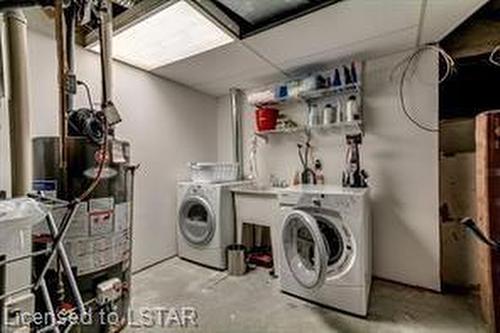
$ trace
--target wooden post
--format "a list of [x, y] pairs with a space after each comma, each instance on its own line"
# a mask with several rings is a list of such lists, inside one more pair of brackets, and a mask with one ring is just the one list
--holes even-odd
[[[478, 224], [485, 234], [495, 240], [500, 240], [500, 110], [482, 113], [476, 117], [476, 156], [477, 184], [477, 204]], [[479, 252], [478, 265], [480, 280], [481, 306], [483, 314], [492, 332], [500, 332], [500, 253], [496, 252], [485, 246], [481, 246]]]

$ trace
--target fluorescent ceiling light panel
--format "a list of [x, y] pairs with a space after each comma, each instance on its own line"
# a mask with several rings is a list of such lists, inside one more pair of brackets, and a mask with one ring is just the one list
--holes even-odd
[[233, 38], [193, 7], [184, 1], [179, 1], [150, 16], [115, 35], [113, 39], [113, 54], [114, 58], [146, 70], [151, 70], [182, 59], [187, 58], [232, 42]]

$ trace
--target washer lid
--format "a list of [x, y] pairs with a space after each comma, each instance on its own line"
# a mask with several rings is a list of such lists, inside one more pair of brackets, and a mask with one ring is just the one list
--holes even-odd
[[297, 282], [306, 288], [311, 289], [319, 288], [324, 283], [326, 275], [328, 263], [328, 254], [326, 245], [315, 218], [306, 212], [298, 210], [293, 210], [285, 217], [282, 230], [283, 253], [289, 268]]
[[185, 240], [194, 245], [207, 245], [212, 239], [216, 230], [215, 216], [211, 207], [206, 199], [200, 196], [191, 196], [184, 199], [179, 211], [179, 229]]

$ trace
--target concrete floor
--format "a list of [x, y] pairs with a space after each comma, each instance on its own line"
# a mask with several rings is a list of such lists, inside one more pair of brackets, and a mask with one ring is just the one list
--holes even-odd
[[170, 327], [137, 328], [129, 327], [124, 331], [128, 333], [145, 332], [280, 332], [286, 333], [303, 332], [447, 332], [486, 332], [486, 328], [480, 319], [474, 299], [470, 297], [439, 294], [381, 281], [374, 281], [368, 318], [363, 319], [311, 304], [307, 302], [281, 293], [279, 289], [279, 281], [271, 277], [266, 270], [259, 269], [241, 277], [229, 277], [225, 272], [218, 272], [175, 258], [135, 275], [133, 279], [132, 307], [136, 324], [141, 321], [136, 312], [145, 307], [175, 308], [179, 310], [170, 313], [170, 320], [174, 319], [182, 306], [195, 307], [198, 317], [198, 327], [181, 327], [172, 320]]

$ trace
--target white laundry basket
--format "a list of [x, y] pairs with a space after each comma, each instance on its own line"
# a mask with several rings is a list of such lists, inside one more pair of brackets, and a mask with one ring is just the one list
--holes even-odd
[[10, 257], [20, 256], [28, 253], [31, 249], [31, 228], [37, 224], [44, 221], [48, 211], [40, 204], [33, 199], [25, 198], [15, 198], [17, 199], [3, 200], [0, 201], [0, 254], [6, 254]]
[[238, 164], [230, 163], [206, 163], [194, 162], [189, 164], [190, 171], [191, 175], [191, 181], [196, 182], [205, 183], [209, 183], [228, 182], [237, 180]]

